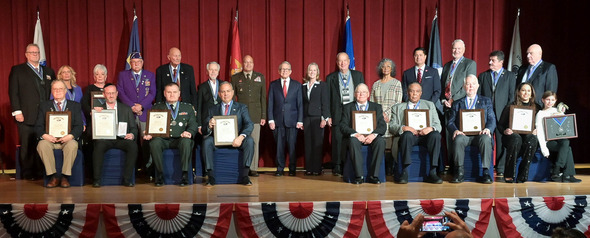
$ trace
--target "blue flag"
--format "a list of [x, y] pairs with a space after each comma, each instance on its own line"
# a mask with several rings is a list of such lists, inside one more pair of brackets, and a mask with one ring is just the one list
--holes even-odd
[[131, 55], [134, 53], [141, 53], [140, 49], [140, 45], [138, 29], [138, 25], [137, 16], [135, 15], [135, 11], [134, 9], [134, 14], [133, 25], [130, 37], [127, 56], [126, 61], [125, 70], [129, 70], [131, 68], [130, 63]]
[[432, 28], [430, 36], [428, 52], [428, 56], [427, 65], [434, 68], [438, 70], [439, 76], [442, 74], [443, 65], [442, 60], [441, 48], [440, 43], [440, 37], [439, 33], [438, 24], [437, 14], [436, 13], [432, 22]]
[[355, 61], [353, 45], [353, 40], [351, 28], [350, 16], [348, 15], [345, 22], [345, 36], [344, 41], [345, 51], [348, 55], [350, 59], [350, 63], [349, 68], [354, 70], [355, 68]]

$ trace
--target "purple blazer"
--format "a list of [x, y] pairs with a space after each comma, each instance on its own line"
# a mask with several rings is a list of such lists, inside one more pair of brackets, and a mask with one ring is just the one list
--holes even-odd
[[145, 122], [147, 117], [147, 111], [152, 108], [152, 103], [155, 98], [156, 92], [156, 82], [154, 73], [153, 73], [144, 69], [141, 72], [141, 77], [138, 88], [136, 86], [136, 82], [131, 70], [126, 70], [119, 73], [118, 79], [117, 86], [119, 93], [118, 98], [125, 104], [131, 107], [135, 104], [141, 104], [143, 108], [143, 114], [139, 117], [141, 122]]

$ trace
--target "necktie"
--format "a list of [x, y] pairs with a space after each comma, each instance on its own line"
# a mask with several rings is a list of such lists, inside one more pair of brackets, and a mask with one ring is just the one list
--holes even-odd
[[360, 105], [360, 110], [363, 111], [365, 110], [365, 106], [367, 105]]
[[173, 80], [176, 80], [176, 83], [180, 83], [179, 82], [177, 79], [177, 69], [173, 69]]
[[224, 115], [228, 115], [229, 111], [229, 104], [226, 104], [225, 107], [225, 111]]
[[532, 76], [533, 71], [533, 67], [535, 66], [530, 66], [527, 74], [527, 81], [526, 79], [527, 83], [529, 81], [531, 76]]
[[135, 82], [137, 88], [139, 85], [140, 79], [140, 75], [138, 74], [134, 74]]
[[57, 107], [58, 111], [62, 111], [61, 102], [57, 102]]
[[470, 108], [471, 108], [473, 101], [473, 99], [471, 98], [469, 98], [469, 105], [467, 105], [469, 109]]
[[445, 90], [445, 96], [447, 100], [450, 100], [451, 98], [451, 85], [452, 79], [449, 79], [449, 81], [446, 85]]
[[246, 77], [249, 82], [250, 79], [250, 74], [246, 74]]
[[175, 111], [175, 107], [174, 104], [170, 104], [170, 107], [173, 113]]
[[417, 78], [418, 83], [421, 84], [422, 82], [422, 76], [421, 69], [418, 69]]
[[283, 92], [285, 99], [287, 96], [287, 81], [285, 80], [283, 80]]

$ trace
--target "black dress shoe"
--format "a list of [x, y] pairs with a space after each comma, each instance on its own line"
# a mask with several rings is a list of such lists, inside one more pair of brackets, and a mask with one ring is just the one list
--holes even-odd
[[188, 173], [187, 172], [183, 172], [181, 180], [179, 186], [183, 187], [189, 185], [188, 177]]
[[289, 176], [296, 176], [296, 171], [293, 170], [292, 172], [291, 169], [288, 173]]
[[276, 171], [274, 175], [278, 177], [283, 176], [283, 172], [281, 171]]
[[333, 169], [332, 168], [332, 172], [333, 176], [341, 176], [342, 174], [341, 170], [340, 165], [335, 165]]
[[306, 176], [310, 176], [314, 174], [310, 171], [306, 171], [305, 174]]
[[217, 183], [216, 182], [214, 177], [210, 175], [208, 178], [206, 185], [207, 186], [213, 186]]
[[493, 181], [490, 175], [488, 174], [484, 174], [483, 176], [482, 183], [485, 184], [492, 184], [493, 182]]
[[248, 176], [244, 176], [241, 181], [241, 184], [247, 186], [252, 186], [252, 183]]
[[407, 184], [408, 182], [408, 173], [405, 169], [400, 176], [400, 177], [398, 181], [399, 184]]
[[527, 182], [528, 178], [523, 176], [518, 176], [516, 180], [517, 183], [523, 183]]
[[504, 173], [502, 172], [497, 172], [496, 175], [496, 177], [504, 177]]
[[250, 170], [248, 174], [250, 176], [255, 177], [259, 177], [259, 176], [258, 172], [254, 170]]
[[92, 186], [96, 188], [102, 187], [101, 186], [101, 185], [99, 181], [95, 181], [95, 183], [94, 181]]
[[160, 180], [156, 179], [155, 184], [156, 187], [160, 187], [163, 186], [164, 182], [163, 184], [163, 180]]
[[375, 184], [379, 184], [381, 183], [378, 177], [371, 176], [367, 178], [367, 182], [370, 183]]
[[127, 187], [133, 187], [136, 185], [134, 183], [129, 182], [122, 184]]
[[432, 173], [426, 178], [426, 182], [436, 184], [441, 184], [443, 183], [442, 179], [435, 174], [436, 173]]
[[354, 181], [353, 183], [359, 185], [363, 183], [364, 182], [364, 178], [362, 177], [357, 177]]
[[463, 168], [459, 166], [458, 165], [455, 169], [454, 177], [453, 178], [450, 182], [453, 183], [460, 183], [464, 182], [464, 175]]
[[563, 178], [563, 182], [566, 183], [579, 183], [583, 180], [575, 178], [572, 174], [572, 176], [564, 176]]

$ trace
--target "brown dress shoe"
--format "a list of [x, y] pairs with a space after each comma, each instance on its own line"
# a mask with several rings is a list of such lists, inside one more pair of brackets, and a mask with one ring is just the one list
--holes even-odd
[[49, 188], [53, 188], [59, 185], [59, 180], [56, 178], [54, 177], [53, 176], [47, 184], [46, 187]]
[[66, 177], [62, 177], [61, 181], [61, 185], [59, 185], [63, 188], [69, 188], [70, 186], [70, 184], [67, 178]]

